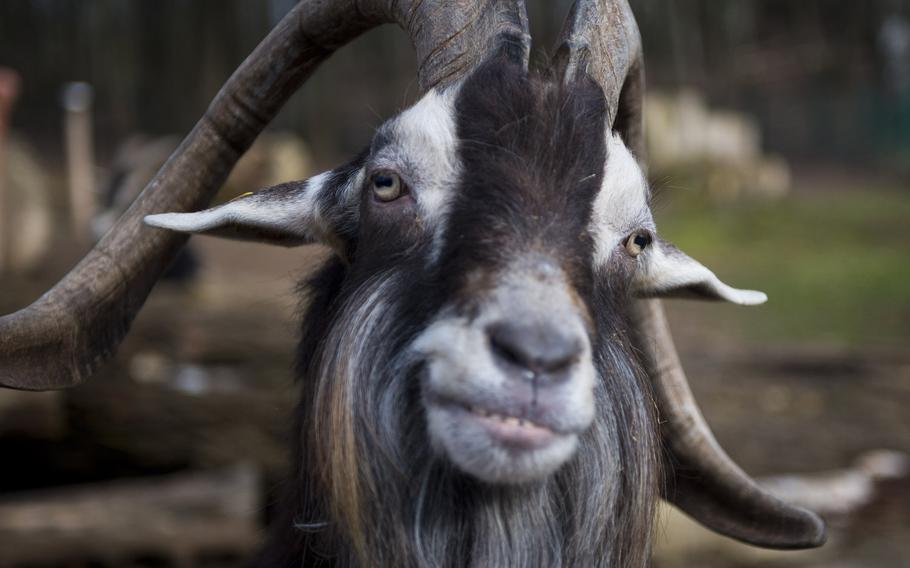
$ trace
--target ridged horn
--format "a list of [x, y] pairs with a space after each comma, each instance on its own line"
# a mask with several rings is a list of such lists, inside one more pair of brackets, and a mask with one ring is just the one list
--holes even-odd
[[602, 88], [607, 102], [609, 123], [614, 131], [621, 132], [627, 146], [641, 159], [643, 149], [640, 144], [642, 137], [641, 108], [644, 85], [642, 46], [639, 31], [631, 9], [625, 0], [577, 0], [571, 8], [557, 44], [554, 62], [567, 82], [582, 74], [588, 75]]
[[223, 183], [235, 163], [271, 119], [324, 59], [360, 34], [382, 23], [397, 23], [409, 34], [418, 56], [418, 81], [423, 91], [456, 82], [494, 50], [505, 48], [526, 63], [530, 40], [523, 0], [419, 0], [391, 2], [380, 0], [304, 0], [298, 3], [231, 76], [189, 135], [109, 233], [61, 281], [30, 306], [0, 319], [0, 386], [37, 391], [70, 387], [84, 381], [114, 353], [157, 280], [187, 239], [170, 231], [157, 231], [143, 226], [142, 218], [155, 212], [196, 210], [206, 206]]

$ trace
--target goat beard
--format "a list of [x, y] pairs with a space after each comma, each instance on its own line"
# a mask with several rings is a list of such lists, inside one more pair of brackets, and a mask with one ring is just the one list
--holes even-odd
[[405, 300], [420, 296], [420, 292], [403, 292], [409, 279], [393, 272], [372, 276], [356, 286], [344, 277], [344, 268], [330, 263], [313, 282], [299, 364], [303, 390], [298, 416], [297, 479], [285, 504], [293, 508], [294, 542], [272, 542], [272, 546], [292, 547], [295, 565], [315, 563], [322, 556], [341, 566], [499, 566], [648, 566], [660, 477], [656, 419], [646, 381], [620, 332], [609, 333], [610, 340], [595, 344], [595, 363], [601, 373], [594, 390], [598, 413], [590, 429], [582, 435], [576, 455], [551, 477], [538, 483], [515, 486], [492, 486], [464, 475], [431, 448], [420, 398], [420, 366], [405, 355], [408, 344], [428, 319]]

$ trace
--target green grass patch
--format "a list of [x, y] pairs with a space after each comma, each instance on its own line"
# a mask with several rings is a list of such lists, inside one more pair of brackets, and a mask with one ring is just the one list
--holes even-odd
[[910, 192], [871, 190], [848, 192], [799, 194], [774, 202], [743, 202], [723, 205], [713, 204], [681, 190], [665, 190], [659, 197], [655, 208], [661, 235], [713, 269], [724, 280], [734, 286], [764, 290], [769, 296], [769, 304], [734, 315], [725, 313], [723, 317], [756, 339], [789, 340], [815, 340], [845, 344], [875, 344], [904, 345], [910, 338]]

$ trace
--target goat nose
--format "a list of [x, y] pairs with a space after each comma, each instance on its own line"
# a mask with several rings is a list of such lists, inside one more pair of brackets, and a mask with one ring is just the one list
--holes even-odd
[[529, 373], [525, 374], [530, 380], [543, 373], [551, 380], [555, 380], [562, 376], [567, 379], [567, 374], [561, 372], [578, 360], [583, 350], [583, 343], [581, 338], [570, 330], [547, 324], [530, 324], [504, 321], [487, 326], [487, 332], [494, 358], [512, 367], [517, 367]]

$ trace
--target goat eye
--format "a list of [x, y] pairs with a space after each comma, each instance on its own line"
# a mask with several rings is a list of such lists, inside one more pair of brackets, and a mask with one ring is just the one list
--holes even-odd
[[382, 172], [375, 174], [372, 178], [372, 190], [377, 199], [383, 202], [389, 202], [399, 198], [404, 194], [404, 186], [399, 176], [392, 172]]
[[652, 239], [649, 233], [643, 231], [639, 231], [631, 234], [625, 241], [624, 246], [628, 254], [634, 258], [640, 255], [647, 246], [651, 243]]

